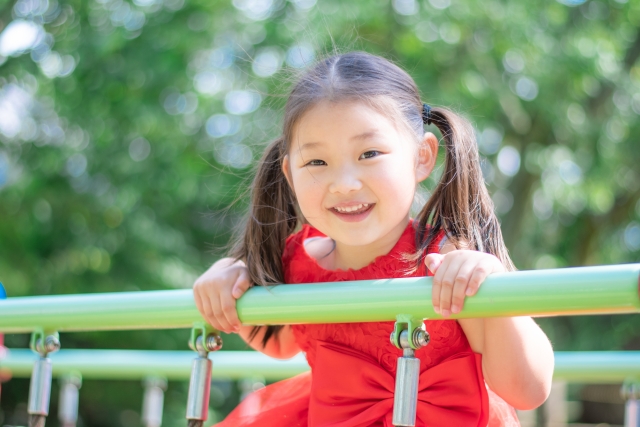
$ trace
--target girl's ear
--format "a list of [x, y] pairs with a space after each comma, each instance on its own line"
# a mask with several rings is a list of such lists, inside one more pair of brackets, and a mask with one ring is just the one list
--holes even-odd
[[292, 183], [289, 158], [288, 154], [283, 157], [282, 162], [282, 171], [284, 175], [291, 190], [292, 191], [293, 191], [293, 187]]
[[416, 173], [416, 182], [421, 182], [429, 176], [435, 166], [438, 152], [438, 140], [434, 134], [430, 132], [426, 132], [419, 146]]

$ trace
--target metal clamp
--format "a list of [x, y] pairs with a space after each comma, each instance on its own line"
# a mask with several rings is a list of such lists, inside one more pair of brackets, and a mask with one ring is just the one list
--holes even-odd
[[48, 353], [52, 353], [59, 350], [61, 345], [58, 332], [55, 331], [47, 332], [41, 329], [36, 329], [32, 334], [30, 340], [30, 346], [31, 350], [37, 353], [42, 357], [46, 357]]
[[201, 427], [208, 416], [208, 411], [211, 381], [211, 375], [212, 363], [208, 358], [208, 353], [212, 351], [218, 351], [222, 346], [222, 340], [216, 331], [207, 324], [199, 322], [192, 327], [189, 343], [190, 348], [198, 353], [198, 357], [193, 360], [189, 386], [186, 416], [189, 427]]
[[192, 328], [189, 343], [189, 347], [200, 354], [216, 351], [222, 348], [222, 340], [218, 332], [209, 325], [201, 322], [196, 322]]
[[47, 356], [48, 354], [58, 350], [60, 347], [59, 335], [56, 331], [46, 332], [39, 328], [32, 333], [30, 343], [30, 348], [41, 356], [34, 364], [31, 377], [28, 402], [28, 413], [30, 418], [29, 425], [34, 426], [43, 427], [48, 414], [51, 391], [52, 373], [52, 367], [51, 360]]
[[404, 350], [410, 349], [415, 350], [419, 349], [427, 345], [429, 341], [429, 335], [423, 327], [423, 319], [408, 315], [397, 315], [394, 327], [394, 331], [391, 333], [390, 340], [393, 345], [398, 348]]
[[403, 350], [403, 357], [398, 357], [392, 422], [393, 426], [406, 426], [415, 427], [418, 395], [418, 386], [420, 371], [420, 360], [415, 357], [415, 351], [429, 344], [429, 334], [424, 328], [423, 320], [409, 315], [398, 315], [393, 331], [390, 337], [391, 343], [398, 348]]

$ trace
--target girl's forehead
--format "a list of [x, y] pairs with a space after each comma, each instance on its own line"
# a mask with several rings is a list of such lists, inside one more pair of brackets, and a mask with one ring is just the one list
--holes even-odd
[[339, 102], [322, 101], [308, 109], [297, 121], [292, 128], [290, 148], [298, 150], [302, 147], [317, 147], [324, 143], [339, 141], [343, 142], [360, 141], [377, 137], [398, 140], [414, 139], [399, 127], [392, 111], [385, 115], [379, 105], [373, 106], [366, 102], [357, 100], [337, 101]]
[[293, 142], [305, 142], [309, 139], [326, 138], [338, 135], [342, 138], [348, 139], [358, 135], [366, 134], [370, 136], [374, 134], [381, 134], [398, 133], [397, 127], [392, 119], [366, 103], [362, 101], [343, 101], [335, 102], [323, 101], [308, 109], [297, 121], [292, 129]]

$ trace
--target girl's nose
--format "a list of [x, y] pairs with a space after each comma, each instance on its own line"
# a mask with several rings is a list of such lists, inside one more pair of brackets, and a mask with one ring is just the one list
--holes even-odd
[[351, 168], [343, 168], [335, 171], [332, 175], [332, 181], [329, 187], [329, 191], [332, 193], [346, 194], [352, 191], [359, 191], [362, 187], [362, 182], [356, 172]]

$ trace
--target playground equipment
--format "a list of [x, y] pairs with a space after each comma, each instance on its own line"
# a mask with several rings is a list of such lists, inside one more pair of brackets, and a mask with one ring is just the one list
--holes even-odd
[[[50, 356], [54, 365], [53, 376], [62, 379], [60, 387], [59, 418], [64, 427], [74, 427], [77, 419], [77, 400], [80, 381], [101, 379], [118, 380], [141, 380], [144, 388], [142, 418], [144, 427], [157, 427], [161, 426], [163, 395], [168, 381], [185, 381], [189, 379], [192, 353], [188, 351], [92, 350], [61, 350]], [[627, 403], [626, 411], [630, 418], [638, 404], [638, 389], [634, 379], [640, 380], [640, 351], [611, 352], [555, 352], [554, 380], [581, 383], [617, 383], [626, 382], [621, 391]], [[267, 380], [279, 380], [305, 372], [309, 369], [305, 359], [301, 354], [289, 360], [276, 360], [257, 352], [245, 351], [225, 351], [210, 354], [208, 357], [215, 366], [212, 378], [237, 380], [249, 377], [261, 377]], [[29, 378], [35, 357], [28, 349], [11, 349], [6, 358], [0, 361], [0, 369], [8, 369], [15, 378]]]
[[[412, 361], [413, 350], [428, 343], [428, 334], [421, 330], [423, 318], [440, 318], [431, 307], [431, 279], [423, 277], [305, 285], [293, 285], [251, 288], [238, 302], [238, 313], [243, 324], [335, 323], [397, 320], [390, 340], [404, 352], [398, 363], [399, 375], [396, 379], [396, 396], [394, 408], [394, 424], [398, 426], [414, 425], [417, 379]], [[190, 427], [201, 426], [206, 417], [206, 403], [208, 399], [211, 364], [207, 354], [220, 348], [220, 337], [204, 323], [197, 310], [190, 290], [11, 298], [0, 303], [0, 332], [32, 332], [32, 349], [47, 356], [59, 331], [148, 329], [155, 328], [192, 328], [190, 347], [199, 354], [192, 365], [187, 417]], [[486, 279], [477, 295], [467, 301], [464, 310], [452, 318], [516, 316], [541, 316], [640, 312], [640, 264], [530, 271], [495, 274]], [[31, 389], [39, 399], [32, 413], [32, 421], [45, 424], [46, 370]], [[636, 388], [631, 385], [629, 393], [632, 411], [638, 407]]]
[[[65, 378], [75, 375], [84, 381], [105, 379], [114, 380], [143, 380], [147, 378], [161, 378], [167, 381], [184, 381], [190, 379], [190, 368], [194, 355], [188, 351], [103, 350], [61, 350], [50, 356], [53, 364], [53, 378]], [[604, 384], [621, 383], [628, 379], [640, 379], [640, 351], [613, 351], [571, 352], [561, 351], [554, 353], [555, 359], [554, 379], [574, 383]], [[307, 371], [309, 367], [303, 355], [299, 354], [291, 359], [281, 360], [271, 358], [261, 353], [252, 351], [223, 351], [209, 354], [208, 358], [216, 368], [212, 373], [212, 379], [219, 380], [223, 379], [236, 380], [251, 377], [262, 377], [266, 380], [273, 381], [288, 378]], [[34, 361], [37, 357], [29, 349], [10, 349], [6, 358], [0, 360], [0, 369], [9, 369], [15, 378], [29, 378]]]

